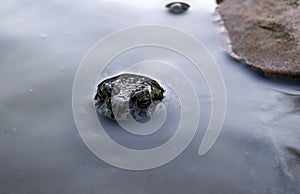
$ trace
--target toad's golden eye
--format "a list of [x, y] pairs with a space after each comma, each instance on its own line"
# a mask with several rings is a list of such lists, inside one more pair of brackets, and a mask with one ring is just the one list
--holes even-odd
[[135, 107], [140, 109], [144, 110], [148, 109], [152, 102], [151, 103], [151, 99], [150, 96], [149, 91], [145, 90], [146, 91], [140, 90], [141, 91], [136, 91], [131, 94], [130, 97], [130, 105], [131, 103], [135, 105]]
[[166, 6], [169, 10], [170, 12], [175, 13], [177, 14], [182, 13], [189, 9], [190, 5], [186, 3], [180, 2], [173, 2], [166, 5]]

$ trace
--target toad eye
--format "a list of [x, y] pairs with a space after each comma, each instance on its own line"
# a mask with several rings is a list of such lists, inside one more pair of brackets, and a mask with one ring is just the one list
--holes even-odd
[[103, 84], [101, 87], [101, 91], [106, 94], [109, 93], [111, 93], [112, 90], [109, 84], [107, 83]]
[[182, 13], [189, 9], [190, 5], [186, 3], [182, 2], [173, 2], [166, 5], [166, 6], [169, 10], [171, 12], [177, 14]]
[[139, 108], [144, 109], [150, 106], [151, 102], [150, 98], [146, 97], [143, 97], [139, 99], [136, 103], [136, 104]]
[[99, 103], [102, 103], [111, 96], [111, 92], [112, 90], [110, 86], [110, 84], [106, 83], [101, 83], [98, 85], [98, 89], [94, 99], [99, 101]]
[[136, 107], [141, 109], [145, 109], [149, 108], [149, 107], [151, 104], [151, 100], [149, 92], [145, 91], [140, 91], [132, 93], [130, 99], [131, 103], [135, 105]]

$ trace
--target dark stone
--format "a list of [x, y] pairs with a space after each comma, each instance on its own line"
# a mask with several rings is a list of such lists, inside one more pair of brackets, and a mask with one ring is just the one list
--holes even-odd
[[166, 8], [168, 8], [171, 13], [179, 14], [184, 12], [188, 10], [190, 6], [189, 4], [182, 2], [173, 2], [168, 4], [167, 3]]

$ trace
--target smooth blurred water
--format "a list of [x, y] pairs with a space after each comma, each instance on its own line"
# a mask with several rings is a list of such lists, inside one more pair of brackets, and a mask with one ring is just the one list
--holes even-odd
[[[297, 157], [288, 152], [286, 146], [300, 149], [299, 108], [300, 85], [267, 80], [246, 66], [231, 60], [219, 47], [221, 28], [214, 21], [214, 0], [200, 1], [189, 1], [191, 8], [183, 15], [172, 15], [164, 7], [167, 1], [152, 0], [135, 2], [114, 0], [84, 1], [59, 0], [37, 1], [19, 1], [13, 0], [0, 2], [0, 124], [0, 193], [52, 193], [181, 193], [299, 193], [300, 167]], [[77, 68], [88, 50], [97, 42], [118, 29], [143, 24], [160, 24], [172, 26], [190, 33], [201, 41], [213, 55], [224, 77], [228, 100], [227, 115], [221, 135], [212, 150], [201, 158], [197, 155], [199, 146], [204, 134], [204, 130], [198, 130], [196, 136], [186, 150], [172, 162], [162, 167], [145, 171], [127, 171], [110, 166], [97, 158], [86, 148], [77, 131], [72, 114], [72, 87]], [[183, 57], [164, 49], [146, 47], [127, 52], [115, 59], [106, 70], [107, 75], [118, 73], [128, 64], [151, 59], [159, 59], [173, 64], [187, 74], [193, 84], [195, 84], [201, 107], [200, 129], [207, 127], [210, 114], [210, 96], [204, 80]], [[116, 131], [116, 139], [129, 146], [146, 148], [169, 137], [169, 133], [154, 136], [155, 140], [144, 142], [140, 140], [126, 142], [127, 138], [122, 139], [121, 132]]]

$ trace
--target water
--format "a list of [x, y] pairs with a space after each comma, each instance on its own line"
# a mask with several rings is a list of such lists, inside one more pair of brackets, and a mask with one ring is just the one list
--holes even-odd
[[[232, 60], [219, 49], [220, 30], [214, 20], [214, 2], [206, 1], [190, 1], [191, 8], [182, 15], [173, 15], [164, 8], [167, 1], [122, 2], [118, 1], [66, 1], [2, 1], [0, 8], [0, 47], [1, 51], [0, 64], [1, 87], [0, 104], [0, 189], [1, 193], [143, 193], [295, 193], [299, 193], [300, 168], [297, 156], [287, 147], [300, 149], [299, 115], [299, 85], [267, 80], [246, 66]], [[116, 168], [96, 158], [83, 143], [77, 131], [72, 114], [72, 87], [77, 68], [88, 50], [97, 42], [109, 34], [121, 28], [143, 24], [160, 24], [172, 26], [183, 30], [191, 34], [201, 41], [213, 55], [223, 75], [226, 87], [228, 102], [226, 118], [222, 132], [217, 142], [209, 153], [201, 157], [196, 155], [205, 130], [198, 130], [192, 142], [184, 152], [172, 162], [162, 167], [146, 171], [129, 171]], [[106, 75], [117, 73], [129, 64], [134, 64], [142, 60], [155, 59], [167, 61], [175, 65], [188, 75], [192, 83], [199, 85], [196, 89], [201, 109], [200, 129], [207, 127], [210, 109], [210, 97], [202, 75], [194, 74], [191, 65], [180, 56], [166, 49], [158, 49], [147, 47], [128, 52], [115, 59], [106, 70]], [[129, 142], [131, 147], [143, 146], [147, 148], [156, 142], [136, 140], [136, 143]], [[155, 139], [159, 143], [169, 137], [167, 133], [161, 135], [161, 139]]]

